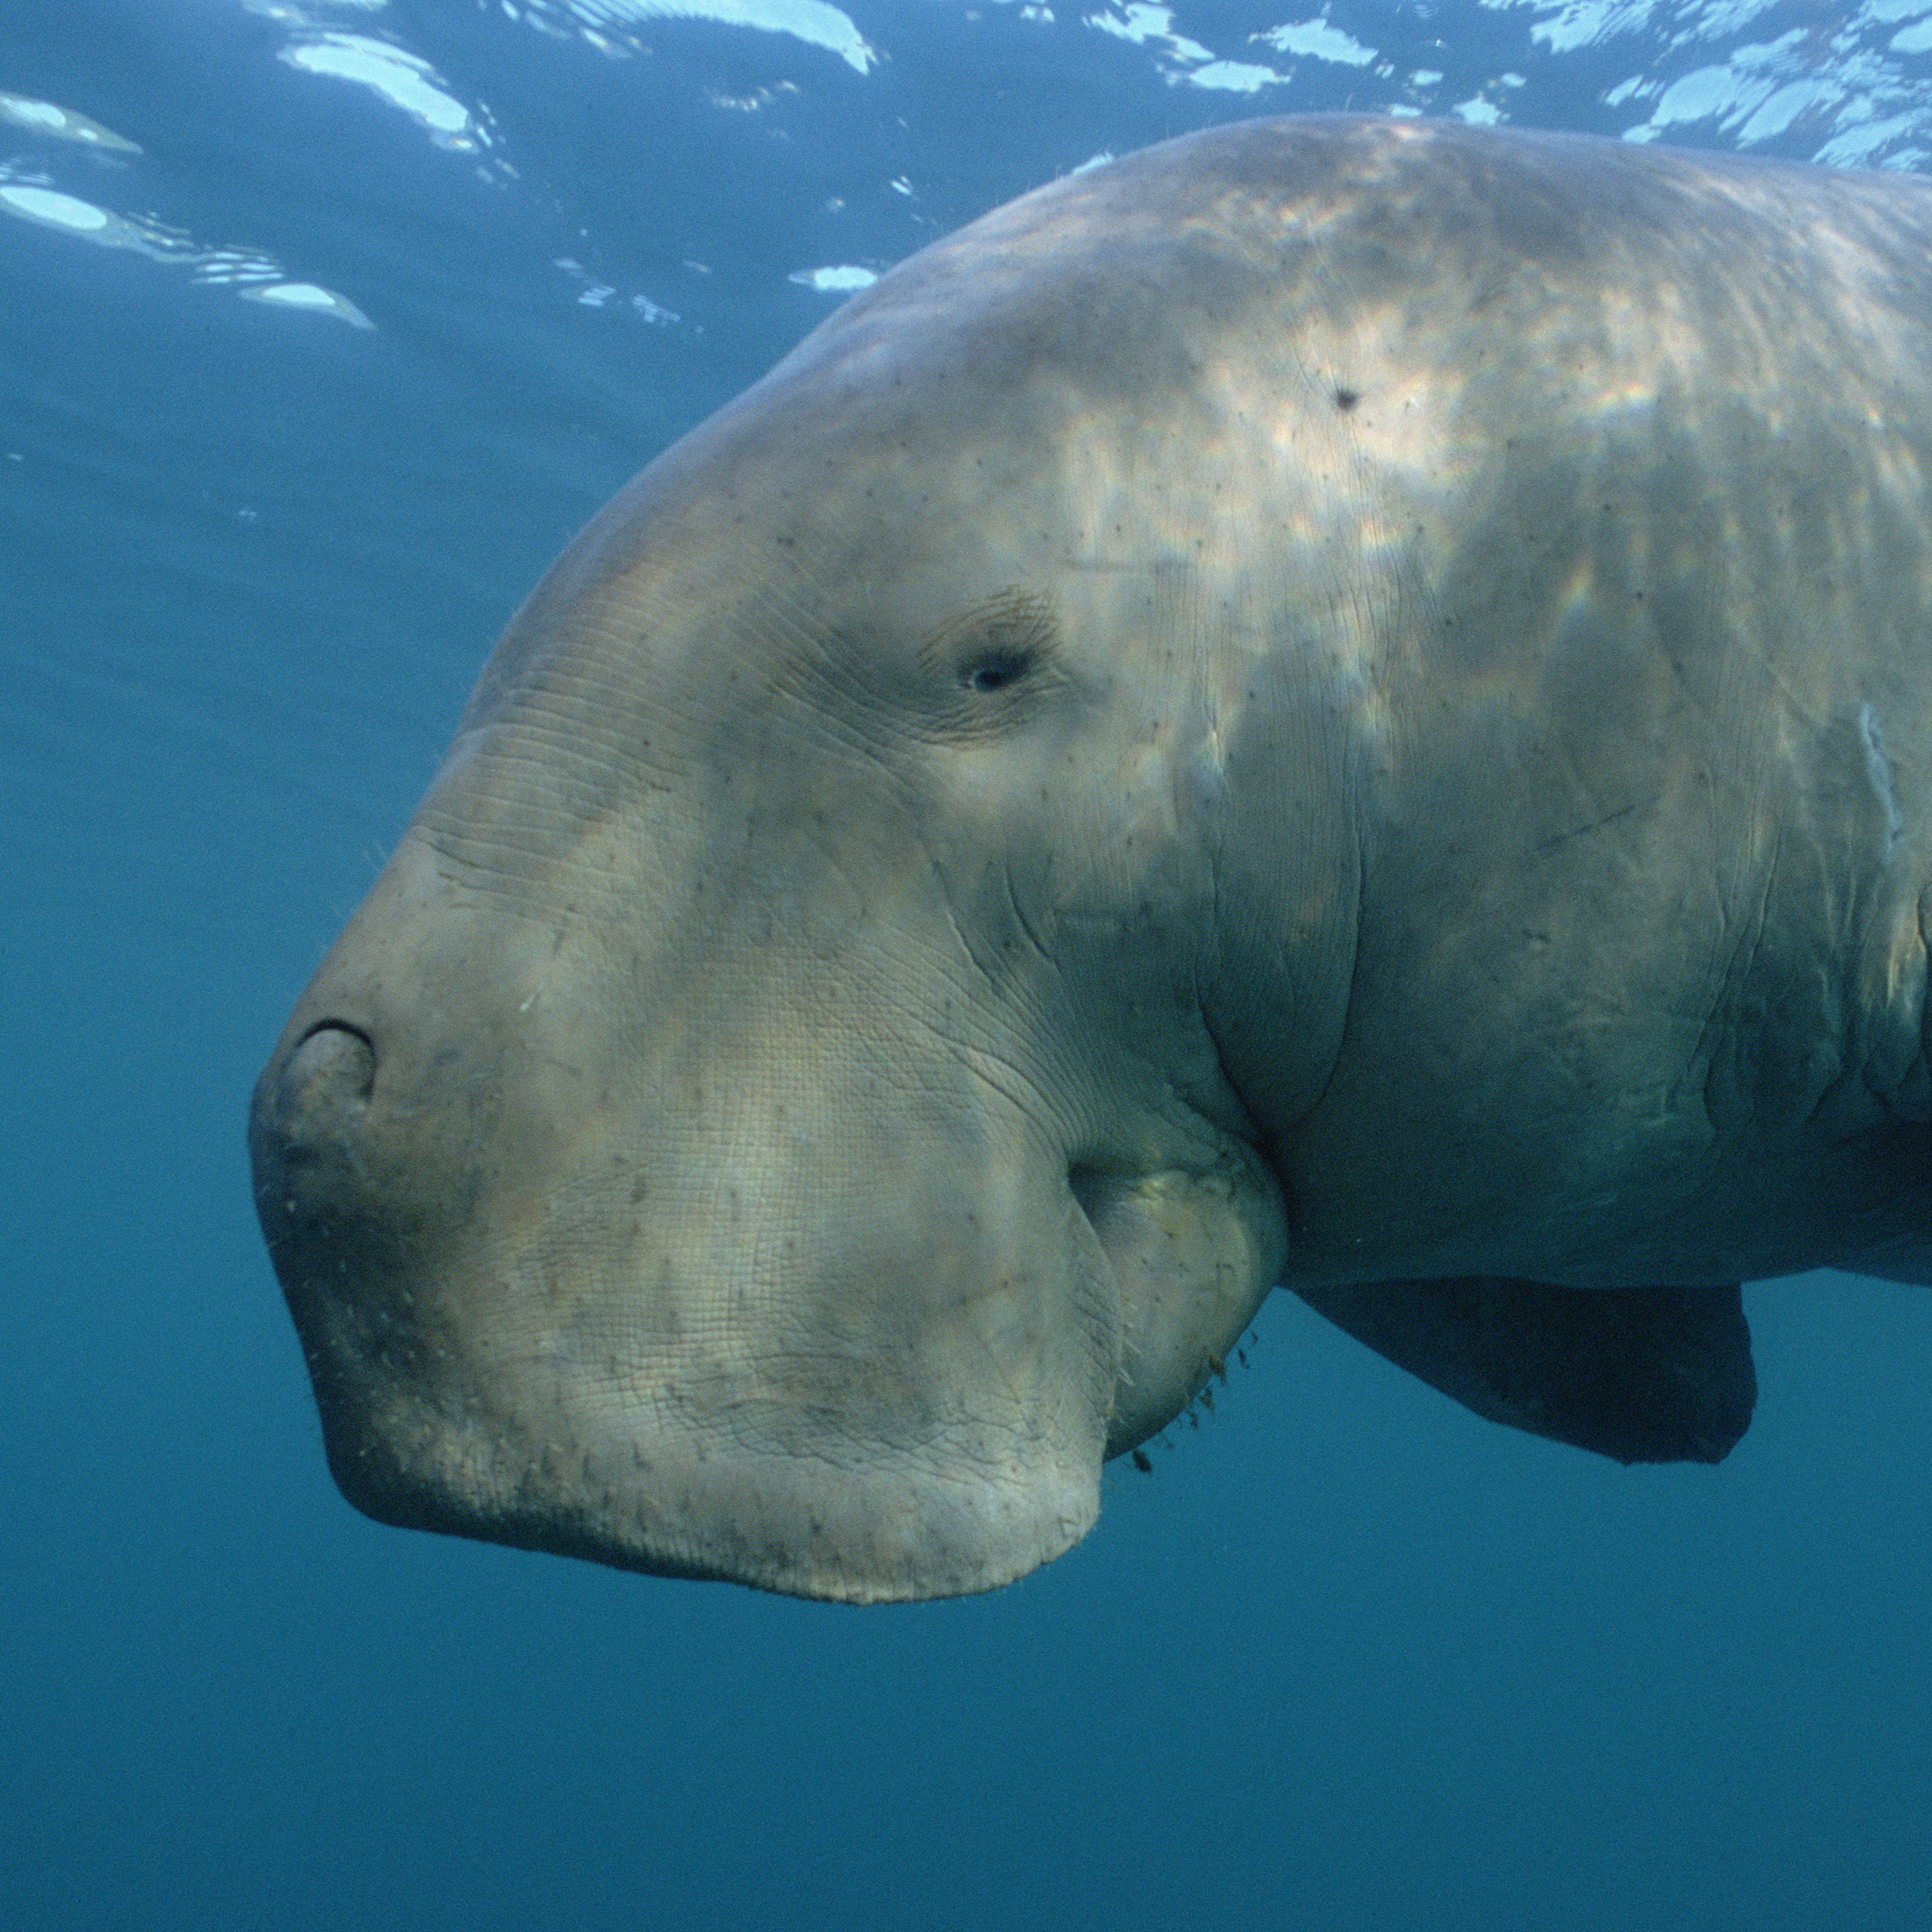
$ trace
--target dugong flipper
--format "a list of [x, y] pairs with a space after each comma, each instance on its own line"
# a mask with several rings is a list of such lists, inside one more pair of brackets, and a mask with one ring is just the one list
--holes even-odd
[[1748, 1427], [1757, 1393], [1749, 1334], [1737, 1286], [1589, 1290], [1488, 1277], [1448, 1281], [1304, 1288], [1299, 1296], [1379, 1354], [1491, 1419], [1624, 1461], [1720, 1461]]
[[650, 1570], [858, 1601], [989, 1589], [1058, 1555], [1094, 1522], [1104, 1466], [1173, 1421], [1281, 1285], [1481, 1413], [1624, 1458], [1722, 1455], [1754, 1394], [1737, 1284], [1826, 1266], [1932, 1281], [1932, 182], [1423, 121], [1312, 116], [1212, 129], [1055, 182], [901, 262], [633, 480], [574, 542], [509, 624], [415, 821], [298, 1006], [258, 1086], [251, 1141], [258, 1212], [309, 1366], [331, 1470], [372, 1515]]

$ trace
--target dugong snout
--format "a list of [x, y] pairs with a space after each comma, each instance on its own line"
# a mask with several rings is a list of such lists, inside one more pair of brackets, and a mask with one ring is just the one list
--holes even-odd
[[477, 1080], [473, 1059], [451, 1049], [431, 1055], [436, 1077], [425, 1078], [418, 1029], [370, 1013], [367, 1025], [341, 1016], [325, 991], [319, 1018], [298, 1023], [258, 1081], [251, 1112], [249, 1148], [258, 1216], [296, 1327], [318, 1405], [329, 1466], [346, 1497], [377, 1520], [412, 1526], [458, 1529], [475, 1507], [476, 1474], [465, 1464], [455, 1417], [462, 1412], [467, 1353], [455, 1302], [425, 1291], [424, 1279], [441, 1270], [462, 1277], [466, 1239], [474, 1236], [463, 1146], [446, 1130], [451, 1091]]

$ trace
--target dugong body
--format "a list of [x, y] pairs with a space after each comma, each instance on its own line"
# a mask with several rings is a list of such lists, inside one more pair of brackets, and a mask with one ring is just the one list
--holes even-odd
[[1179, 1413], [1279, 1283], [1480, 1411], [1627, 1458], [1721, 1456], [1747, 1422], [1754, 1391], [1738, 1283], [1824, 1264], [1931, 1280], [1924, 895], [1932, 880], [1932, 190], [1922, 183], [1407, 121], [1306, 118], [1217, 129], [1054, 183], [904, 262], [636, 478], [572, 545], [508, 626], [417, 820], [300, 1003], [257, 1089], [251, 1141], [261, 1221], [308, 1359], [335, 1476], [375, 1516], [666, 1572], [850, 1599], [931, 1595], [998, 1585], [1061, 1552], [1093, 1522], [1100, 1468]]

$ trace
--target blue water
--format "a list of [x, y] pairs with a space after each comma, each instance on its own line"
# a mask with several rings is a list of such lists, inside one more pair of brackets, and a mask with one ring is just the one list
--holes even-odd
[[1932, 1886], [1932, 1292], [1824, 1277], [1751, 1291], [1762, 1393], [1754, 1429], [1722, 1468], [1627, 1471], [1484, 1424], [1282, 1301], [1215, 1412], [1143, 1475], [1112, 1471], [1098, 1531], [1059, 1564], [994, 1597], [858, 1613], [383, 1529], [353, 1514], [327, 1481], [302, 1364], [253, 1223], [241, 1136], [247, 1090], [297, 991], [408, 816], [495, 630], [571, 530], [641, 461], [753, 377], [830, 307], [824, 270], [875, 270], [1005, 197], [1094, 156], [1252, 111], [1384, 106], [1903, 166], [1932, 164], [1932, 0], [1840, 8], [1740, 5], [1219, 5], [1080, 14], [950, 0], [751, 7], [754, 25], [620, 16], [619, 2], [8, 0], [0, 15], [0, 94], [84, 116], [142, 152], [0, 112], [0, 1924], [8, 1927], [1000, 1927], [1884, 1928], [1911, 1925]]

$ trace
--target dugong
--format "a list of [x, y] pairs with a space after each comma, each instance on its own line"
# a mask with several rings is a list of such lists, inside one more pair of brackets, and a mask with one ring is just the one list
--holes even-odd
[[335, 1478], [374, 1517], [639, 1568], [853, 1601], [996, 1587], [1065, 1551], [1096, 1519], [1102, 1469], [1182, 1412], [1279, 1285], [1481, 1413], [1625, 1459], [1719, 1458], [1744, 1429], [1756, 1393], [1739, 1283], [1825, 1265], [1932, 1281], [1926, 983], [1932, 807], [1932, 191], [1923, 182], [1408, 120], [1307, 117], [1220, 127], [1058, 181], [910, 258], [840, 309], [749, 391], [652, 461], [575, 540], [508, 625], [418, 815], [297, 1007], [256, 1089], [250, 1140], [259, 1218], [306, 1355]]

